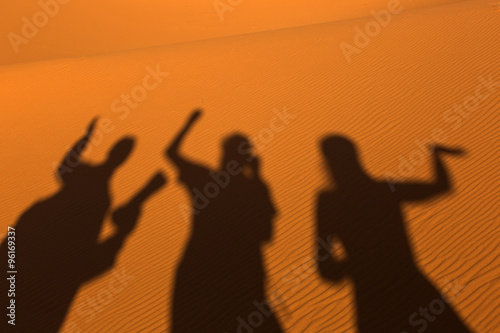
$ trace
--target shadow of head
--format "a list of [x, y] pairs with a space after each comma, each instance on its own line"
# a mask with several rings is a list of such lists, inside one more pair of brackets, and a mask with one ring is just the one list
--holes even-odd
[[135, 145], [135, 140], [130, 137], [126, 137], [115, 144], [108, 154], [107, 160], [106, 160], [105, 164], [111, 171], [115, 169], [125, 162], [125, 161], [130, 155]]
[[337, 182], [341, 182], [351, 178], [352, 179], [354, 175], [364, 174], [359, 158], [358, 150], [355, 144], [348, 138], [341, 136], [328, 136], [322, 140], [321, 145], [322, 152], [325, 158], [329, 170], [332, 176]]
[[230, 161], [236, 161], [240, 166], [244, 166], [250, 162], [254, 159], [254, 154], [253, 147], [248, 138], [244, 135], [240, 133], [234, 133], [225, 139], [223, 143], [223, 166]]

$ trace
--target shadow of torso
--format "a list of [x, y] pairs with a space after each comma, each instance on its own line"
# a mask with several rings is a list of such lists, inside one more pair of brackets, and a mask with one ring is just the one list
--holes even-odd
[[[268, 240], [271, 236], [272, 220], [275, 213], [267, 188], [260, 180], [247, 178], [240, 174], [230, 179], [230, 183], [224, 188], [219, 188], [219, 192], [207, 198], [208, 204], [196, 212], [193, 219], [192, 233], [177, 272], [174, 301], [173, 318], [173, 332], [236, 332], [240, 324], [239, 317], [246, 321], [249, 314], [257, 310], [254, 301], [261, 302], [266, 299], [264, 286], [265, 278], [261, 249], [262, 243]], [[201, 169], [197, 175], [184, 180], [191, 190], [195, 188], [203, 190], [205, 185], [214, 181], [209, 176], [210, 171]], [[273, 315], [269, 318], [265, 316], [262, 324], [255, 328], [255, 332], [282, 332]]]
[[[421, 272], [414, 261], [401, 209], [401, 203], [386, 184], [373, 181], [365, 181], [349, 187], [322, 193], [319, 200], [319, 215], [323, 217], [323, 230], [340, 240], [347, 254], [344, 276], [350, 278], [354, 284], [358, 326], [360, 332], [416, 332], [426, 326], [426, 332], [468, 332], [443, 297]], [[444, 303], [444, 309], [437, 317], [430, 313], [432, 320], [426, 320], [425, 324], [421, 321], [423, 317], [419, 312], [421, 307], [428, 308], [430, 304], [438, 308]]]
[[[20, 216], [15, 228], [16, 236], [16, 269], [18, 273], [16, 279], [16, 331], [25, 332], [57, 332], [63, 321], [74, 296], [80, 287], [91, 275], [94, 256], [90, 253], [95, 247], [105, 217], [110, 205], [110, 198], [108, 188], [108, 175], [98, 167], [81, 164], [74, 171], [71, 182], [65, 185], [54, 195], [36, 203]], [[7, 254], [7, 242], [3, 242], [1, 252]]]

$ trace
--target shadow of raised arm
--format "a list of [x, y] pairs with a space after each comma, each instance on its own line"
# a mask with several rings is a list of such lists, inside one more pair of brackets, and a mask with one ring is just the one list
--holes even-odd
[[441, 146], [431, 146], [433, 162], [434, 162], [434, 168], [435, 180], [430, 183], [398, 183], [394, 184], [395, 195], [396, 194], [400, 201], [409, 201], [424, 200], [436, 195], [444, 193], [451, 189], [451, 182], [449, 174], [442, 160], [442, 154], [461, 155], [464, 153], [462, 149], [453, 149]]
[[[80, 156], [83, 151], [87, 145], [93, 133], [98, 117], [95, 117], [90, 123], [88, 127], [85, 135], [77, 141], [64, 157], [58, 167], [57, 171], [57, 175], [60, 181], [64, 182], [64, 173], [71, 173], [73, 168], [77, 167], [80, 163]], [[71, 161], [71, 158], [74, 158], [74, 161]]]
[[165, 185], [167, 181], [162, 173], [156, 173], [144, 187], [125, 204], [115, 210], [112, 214], [113, 223], [118, 227], [116, 233], [104, 242], [97, 245], [93, 254], [95, 265], [93, 270], [89, 272], [89, 279], [101, 274], [113, 266], [117, 256], [127, 238], [135, 228], [140, 217], [144, 203], [155, 193]]
[[195, 110], [190, 117], [185, 125], [181, 130], [177, 136], [167, 150], [166, 154], [173, 162], [177, 164], [181, 164], [184, 160], [179, 154], [179, 148], [182, 141], [185, 137], [190, 128], [192, 127], [195, 122], [202, 114], [201, 110]]

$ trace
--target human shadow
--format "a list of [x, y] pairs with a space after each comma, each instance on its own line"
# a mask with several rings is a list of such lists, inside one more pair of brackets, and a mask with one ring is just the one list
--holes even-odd
[[239, 332], [243, 333], [258, 332], [283, 332], [273, 312], [272, 302], [265, 299], [265, 275], [261, 250], [262, 244], [270, 240], [272, 233], [272, 221], [276, 212], [266, 185], [260, 176], [259, 160], [253, 153], [252, 146], [245, 136], [237, 133], [229, 137], [223, 143], [223, 154], [219, 170], [213, 170], [187, 159], [179, 153], [179, 147], [188, 131], [201, 114], [201, 111], [195, 111], [167, 151], [167, 156], [178, 168], [180, 181], [185, 185], [190, 194], [193, 206], [182, 208], [192, 216], [192, 231], [182, 259], [176, 273], [172, 315], [172, 332], [188, 333], [193, 332]]
[[[317, 226], [319, 244], [328, 251], [322, 256], [318, 256], [317, 262], [320, 273], [326, 279], [335, 283], [347, 277], [353, 282], [357, 312], [357, 321], [359, 332], [394, 332], [398, 333], [421, 332], [470, 332], [455, 313], [449, 302], [425, 276], [416, 265], [409, 242], [404, 219], [401, 209], [401, 204], [406, 201], [426, 200], [451, 190], [451, 183], [448, 173], [442, 161], [442, 154], [460, 154], [461, 151], [435, 146], [430, 151], [434, 163], [435, 181], [428, 183], [388, 183], [375, 180], [365, 173], [359, 159], [356, 147], [350, 140], [339, 136], [331, 136], [322, 141], [321, 146], [329, 171], [335, 182], [335, 189], [320, 192], [317, 209]], [[331, 248], [333, 244], [342, 245], [345, 252], [342, 257]], [[456, 293], [461, 290], [451, 290]]]
[[[144, 202], [167, 182], [159, 172], [126, 203], [112, 213], [112, 220], [116, 227], [116, 232], [105, 241], [98, 241], [105, 217], [111, 212], [110, 179], [118, 167], [123, 164], [132, 152], [135, 141], [131, 138], [123, 138], [110, 151], [105, 162], [98, 165], [91, 165], [82, 161], [80, 155], [88, 144], [97, 120], [95, 118], [89, 126], [86, 134], [77, 142], [60, 163], [57, 173], [62, 186], [55, 194], [37, 202], [21, 215], [14, 228], [14, 238], [6, 238], [1, 245], [1, 253], [6, 254], [12, 245], [9, 241], [15, 241], [15, 252], [11, 267], [7, 267], [6, 271], [18, 271], [15, 275], [15, 326], [8, 323], [13, 317], [2, 320], [0, 327], [2, 332], [37, 332], [46, 333], [59, 331], [74, 297], [81, 285], [102, 274], [113, 267], [118, 253], [136, 225]], [[12, 287], [10, 281], [4, 280], [5, 291]], [[1, 304], [10, 304], [10, 297]]]

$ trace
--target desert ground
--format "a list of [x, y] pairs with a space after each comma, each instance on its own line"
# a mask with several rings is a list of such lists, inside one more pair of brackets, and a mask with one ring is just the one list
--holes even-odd
[[[285, 332], [357, 332], [352, 282], [347, 279], [335, 284], [323, 280], [316, 268], [316, 242], [315, 215], [318, 193], [332, 185], [320, 148], [320, 139], [335, 133], [350, 138], [358, 146], [364, 168], [373, 177], [383, 181], [432, 181], [432, 161], [425, 146], [434, 143], [464, 149], [464, 156], [443, 158], [452, 178], [452, 191], [431, 200], [404, 204], [405, 226], [415, 261], [427, 278], [449, 299], [458, 316], [475, 332], [498, 332], [500, 328], [499, 194], [500, 178], [498, 146], [500, 99], [500, 8], [489, 0], [451, 2], [403, 0], [396, 6], [394, 2], [354, 1], [349, 7], [346, 1], [338, 4], [343, 14], [326, 14], [318, 9], [301, 21], [275, 19], [269, 10], [263, 20], [253, 25], [245, 3], [226, 14], [228, 21], [242, 20], [198, 35], [195, 30], [175, 37], [153, 36], [147, 40], [124, 33], [111, 44], [82, 39], [81, 47], [43, 51], [43, 40], [51, 31], [45, 29], [14, 57], [3, 53], [0, 80], [3, 111], [0, 172], [3, 197], [0, 203], [2, 235], [32, 203], [57, 191], [56, 165], [94, 117], [99, 116], [97, 133], [83, 157], [94, 164], [104, 159], [111, 146], [123, 136], [134, 136], [138, 142], [130, 158], [112, 178], [113, 207], [121, 205], [156, 172], [162, 170], [169, 180], [167, 186], [147, 203], [137, 229], [125, 243], [114, 269], [82, 286], [66, 318], [62, 332], [163, 332], [170, 329], [174, 276], [192, 229], [185, 208], [189, 203], [186, 190], [178, 181], [178, 172], [163, 153], [194, 108], [201, 107], [205, 113], [181, 149], [190, 158], [215, 168], [220, 158], [222, 139], [236, 131], [250, 136], [261, 161], [262, 174], [277, 210], [271, 241], [263, 247], [267, 296], [281, 295], [275, 305], [276, 315]], [[369, 11], [387, 10], [391, 15], [381, 25]], [[114, 232], [109, 220], [101, 233], [103, 240]], [[93, 39], [106, 22], [98, 19]], [[132, 102], [123, 101], [123, 95], [132, 96]], [[207, 12], [219, 19], [211, 6]], [[122, 287], [109, 289], [111, 283]]]

